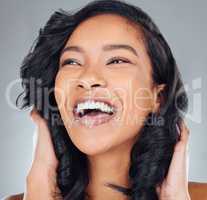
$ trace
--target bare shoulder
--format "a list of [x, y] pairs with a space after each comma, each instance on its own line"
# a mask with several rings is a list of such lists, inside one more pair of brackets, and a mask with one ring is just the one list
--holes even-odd
[[207, 200], [207, 183], [193, 182], [189, 182], [188, 186], [191, 199], [192, 200]]
[[0, 200], [23, 200], [24, 194], [25, 193], [19, 193], [21, 194], [16, 194], [6, 197], [3, 199]]

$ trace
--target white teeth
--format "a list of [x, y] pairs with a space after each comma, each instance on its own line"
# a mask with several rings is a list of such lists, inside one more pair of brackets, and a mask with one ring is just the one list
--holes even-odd
[[83, 114], [85, 109], [99, 109], [104, 112], [108, 112], [109, 113], [114, 111], [114, 108], [103, 102], [102, 102], [86, 101], [82, 103], [80, 103], [77, 105], [77, 109], [76, 112], [79, 113]]

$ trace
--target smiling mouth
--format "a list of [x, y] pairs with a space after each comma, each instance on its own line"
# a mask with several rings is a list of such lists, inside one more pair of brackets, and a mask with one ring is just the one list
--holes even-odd
[[93, 111], [89, 112], [89, 113], [82, 116], [76, 116], [75, 118], [76, 122], [80, 123], [82, 125], [89, 127], [97, 126], [103, 124], [104, 124], [108, 122], [114, 118], [116, 113], [115, 112], [111, 114], [104, 113], [102, 112]]
[[94, 127], [100, 125], [105, 124], [112, 120], [116, 115], [117, 113], [117, 109], [116, 107], [112, 107], [105, 110], [97, 108], [89, 108], [81, 109], [77, 108], [77, 105], [76, 105], [73, 110], [73, 115], [77, 124], [84, 125], [82, 126], [89, 127]]

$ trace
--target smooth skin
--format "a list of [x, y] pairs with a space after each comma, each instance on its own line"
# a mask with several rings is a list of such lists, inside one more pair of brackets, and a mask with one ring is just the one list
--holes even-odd
[[[140, 27], [136, 27], [121, 16], [110, 14], [103, 14], [88, 19], [78, 25], [69, 38], [60, 57], [59, 68], [55, 81], [55, 98], [65, 127], [71, 140], [78, 149], [88, 156], [89, 164], [90, 181], [87, 190], [94, 200], [110, 199], [116, 200], [123, 200], [123, 194], [117, 192], [105, 186], [108, 181], [125, 187], [129, 187], [128, 176], [130, 157], [130, 152], [136, 140], [143, 125], [143, 121], [150, 112], [156, 112], [160, 105], [158, 94], [164, 88], [164, 84], [158, 85], [154, 84], [152, 80], [152, 69], [150, 59], [146, 50], [141, 32]], [[91, 128], [74, 123], [72, 109], [75, 101], [80, 97], [88, 97], [88, 96], [108, 99], [116, 105], [118, 109], [116, 116], [117, 120], [112, 120], [107, 123]], [[128, 46], [127, 50], [123, 45]]]
[[[56, 200], [56, 199], [60, 200], [62, 199], [59, 193], [59, 190], [56, 183], [56, 171], [58, 163], [54, 151], [50, 136], [50, 133], [44, 119], [39, 115], [34, 108], [31, 112], [31, 117], [34, 122], [38, 128], [37, 136], [37, 142], [35, 148], [35, 152], [33, 161], [32, 166], [27, 176], [26, 190], [24, 194], [24, 200]], [[162, 183], [161, 187], [157, 188], [157, 192], [160, 200], [190, 200], [188, 188], [188, 152], [189, 130], [186, 125], [186, 124], [183, 120], [179, 127], [181, 136], [180, 141], [176, 144], [173, 156], [166, 179]]]
[[[151, 112], [159, 111], [160, 101], [158, 97], [159, 92], [164, 89], [164, 85], [154, 85], [151, 74], [152, 70], [149, 58], [144, 45], [141, 32], [130, 23], [120, 16], [107, 14], [90, 18], [79, 25], [68, 40], [65, 47], [74, 46], [80, 46], [85, 52], [69, 51], [65, 51], [60, 57], [60, 68], [55, 81], [55, 96], [63, 122], [74, 145], [88, 156], [90, 167], [90, 182], [86, 191], [92, 196], [92, 200], [103, 200], [107, 199], [120, 200], [128, 200], [124, 195], [105, 186], [104, 183], [109, 182], [128, 187], [128, 175], [130, 152], [133, 145], [143, 124], [142, 120], [136, 121], [136, 117], [143, 119]], [[48, 129], [43, 119], [33, 109], [31, 116], [38, 128], [38, 136], [34, 159], [27, 181], [28, 189], [24, 200], [42, 199], [54, 199], [53, 194], [58, 191], [56, 184], [56, 170], [58, 163], [54, 153]], [[121, 119], [114, 124], [108, 123], [91, 129], [72, 123], [73, 119], [71, 109], [77, 97], [88, 95], [91, 90], [93, 95], [102, 96], [107, 95], [120, 109], [117, 116]], [[188, 130], [183, 122], [179, 127], [181, 131], [181, 140], [177, 143], [168, 175], [161, 186], [156, 189], [160, 200], [189, 200], [187, 168], [187, 156]], [[112, 49], [105, 51], [103, 47], [109, 44], [126, 44], [132, 46], [138, 52], [138, 56], [126, 49]], [[129, 62], [109, 62], [116, 57], [121, 58]], [[73, 59], [73, 64], [63, 64], [68, 58]], [[45, 182], [43, 186], [42, 182], [43, 177], [45, 177]], [[97, 86], [92, 88], [92, 84]]]

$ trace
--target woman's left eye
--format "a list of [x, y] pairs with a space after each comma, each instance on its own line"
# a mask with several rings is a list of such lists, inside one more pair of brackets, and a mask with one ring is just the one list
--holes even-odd
[[125, 59], [119, 58], [113, 58], [113, 60], [112, 58], [108, 64], [114, 63], [115, 64], [128, 63], [129, 63], [131, 62]]

